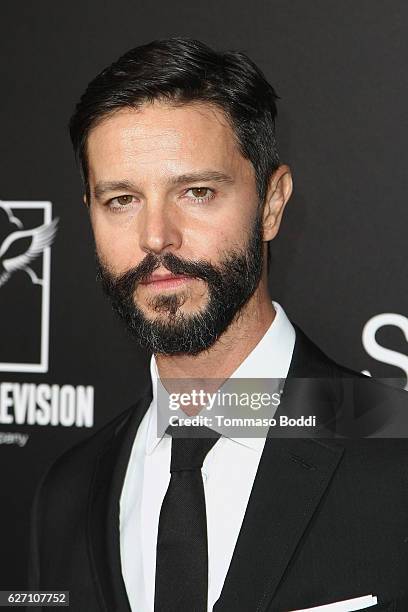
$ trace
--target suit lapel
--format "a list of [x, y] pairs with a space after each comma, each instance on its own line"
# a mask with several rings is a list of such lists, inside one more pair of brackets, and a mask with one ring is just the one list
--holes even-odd
[[[240, 610], [263, 612], [267, 609], [292, 558], [301, 541], [342, 457], [343, 449], [331, 440], [303, 439], [283, 439], [268, 437], [263, 452], [233, 556], [220, 597], [213, 608], [214, 612], [224, 612]], [[330, 362], [310, 340], [296, 326], [296, 343], [286, 385], [290, 385], [290, 378], [321, 377], [332, 377]], [[286, 387], [281, 409], [290, 413], [290, 392], [286, 400]]]
[[121, 569], [119, 521], [119, 506], [121, 492], [132, 447], [139, 425], [151, 402], [151, 387], [149, 379], [149, 384], [140, 400], [128, 413], [115, 429], [111, 438], [98, 457], [90, 492], [88, 507], [88, 546], [96, 587], [101, 608], [107, 612], [130, 612], [130, 608]]

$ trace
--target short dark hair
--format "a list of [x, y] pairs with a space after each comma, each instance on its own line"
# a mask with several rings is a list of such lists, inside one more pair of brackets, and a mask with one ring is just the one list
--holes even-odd
[[224, 112], [232, 127], [242, 154], [252, 163], [255, 171], [257, 190], [260, 200], [264, 202], [270, 177], [279, 164], [275, 135], [276, 100], [278, 96], [261, 71], [244, 53], [235, 51], [219, 53], [197, 40], [186, 38], [171, 38], [154, 41], [130, 50], [105, 69], [91, 81], [76, 107], [69, 124], [70, 134], [75, 153], [80, 166], [88, 198], [89, 192], [86, 144], [89, 131], [100, 121], [117, 110], [128, 107], [136, 108], [147, 102], [164, 99], [177, 104], [193, 102], [205, 102], [214, 104]]

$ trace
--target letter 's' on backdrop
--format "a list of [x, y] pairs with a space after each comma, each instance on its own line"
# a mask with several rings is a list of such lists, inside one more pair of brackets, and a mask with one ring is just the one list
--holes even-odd
[[[1, 579], [1, 589], [25, 588], [29, 506], [40, 474], [58, 454], [87, 436], [130, 405], [137, 396], [139, 382], [148, 375], [148, 356], [134, 347], [113, 314], [96, 281], [92, 237], [66, 126], [74, 105], [90, 79], [127, 49], [157, 38], [173, 36], [195, 36], [219, 50], [236, 49], [244, 51], [259, 65], [279, 94], [277, 130], [281, 158], [291, 166], [296, 190], [287, 208], [279, 237], [272, 243], [271, 294], [287, 312], [332, 358], [354, 369], [407, 384], [408, 368], [408, 177], [407, 166], [408, 118], [407, 36], [408, 4], [402, 0], [343, 0], [339, 2], [292, 0], [241, 0], [184, 2], [120, 0], [109, 3], [95, 0], [17, 3], [5, 0], [1, 3], [0, 276], [0, 333]], [[34, 233], [42, 239], [43, 251], [9, 275], [1, 264], [7, 254], [24, 254]]]

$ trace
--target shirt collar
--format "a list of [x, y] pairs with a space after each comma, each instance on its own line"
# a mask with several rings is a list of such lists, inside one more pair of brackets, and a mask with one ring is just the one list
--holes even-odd
[[[258, 343], [245, 359], [231, 375], [230, 378], [286, 378], [292, 357], [296, 336], [294, 328], [282, 307], [278, 302], [272, 301], [276, 314], [274, 319], [267, 331]], [[146, 444], [146, 453], [151, 454], [164, 436], [164, 432], [157, 432], [157, 381], [159, 377], [157, 365], [154, 355], [152, 355], [150, 365], [153, 396], [149, 412], [149, 419]], [[235, 442], [258, 451], [262, 450], [264, 443], [264, 438], [234, 438], [229, 438]]]

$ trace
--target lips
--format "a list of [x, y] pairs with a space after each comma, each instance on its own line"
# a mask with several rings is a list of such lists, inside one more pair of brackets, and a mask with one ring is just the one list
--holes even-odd
[[143, 281], [141, 281], [141, 284], [146, 285], [154, 283], [158, 283], [168, 281], [173, 281], [185, 279], [190, 278], [185, 275], [178, 275], [170, 273], [166, 274], [160, 275], [157, 275], [153, 274]]

